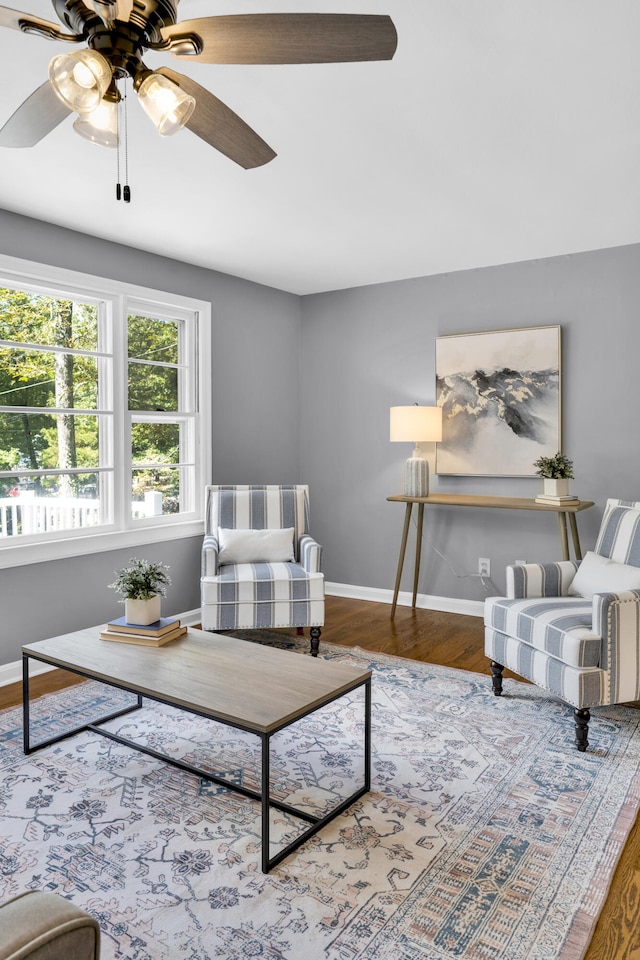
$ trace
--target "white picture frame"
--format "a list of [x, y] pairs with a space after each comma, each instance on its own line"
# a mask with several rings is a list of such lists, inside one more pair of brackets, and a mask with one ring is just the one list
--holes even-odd
[[490, 331], [440, 337], [435, 340], [436, 403], [443, 408], [443, 439], [436, 447], [436, 474], [487, 476], [535, 476], [534, 461], [541, 456], [552, 456], [561, 450], [561, 327], [555, 325]]

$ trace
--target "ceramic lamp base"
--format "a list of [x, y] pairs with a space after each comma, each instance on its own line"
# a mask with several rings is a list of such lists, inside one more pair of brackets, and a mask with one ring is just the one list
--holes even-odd
[[427, 497], [429, 490], [429, 468], [428, 461], [423, 458], [411, 457], [405, 462], [404, 477], [404, 492], [405, 496], [416, 497]]

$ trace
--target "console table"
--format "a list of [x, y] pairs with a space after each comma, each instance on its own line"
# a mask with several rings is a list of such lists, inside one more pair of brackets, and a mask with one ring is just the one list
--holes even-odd
[[564, 560], [569, 560], [569, 546], [567, 528], [567, 516], [569, 520], [576, 561], [582, 558], [576, 519], [576, 514], [595, 505], [592, 501], [580, 501], [572, 503], [544, 504], [536, 502], [535, 498], [519, 498], [442, 493], [431, 493], [425, 497], [411, 497], [403, 495], [395, 495], [387, 497], [388, 501], [406, 503], [405, 518], [391, 612], [391, 620], [395, 616], [413, 505], [418, 504], [417, 532], [412, 607], [415, 608], [417, 594], [422, 542], [423, 516], [425, 504], [451, 506], [527, 510], [558, 514], [562, 554]]

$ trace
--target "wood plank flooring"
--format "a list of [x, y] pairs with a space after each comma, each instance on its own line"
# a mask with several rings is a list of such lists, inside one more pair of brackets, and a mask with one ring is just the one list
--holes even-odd
[[[390, 605], [332, 597], [327, 597], [326, 623], [322, 632], [321, 643], [332, 642], [347, 646], [356, 646], [389, 654], [485, 674], [490, 685], [488, 664], [483, 651], [483, 626], [480, 618], [402, 607], [397, 608], [395, 621], [390, 620]], [[584, 960], [640, 960], [640, 823], [636, 822], [617, 868], [609, 894]], [[53, 671], [31, 680], [31, 693], [34, 697], [82, 680], [58, 671]], [[0, 687], [0, 709], [21, 704], [21, 684]], [[573, 733], [569, 722], [567, 735], [572, 737]]]

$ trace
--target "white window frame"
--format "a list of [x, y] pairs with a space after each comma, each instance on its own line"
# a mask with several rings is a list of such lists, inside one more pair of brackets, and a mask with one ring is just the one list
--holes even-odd
[[[211, 307], [209, 302], [7, 256], [0, 254], [0, 287], [6, 286], [34, 290], [46, 296], [59, 295], [82, 302], [99, 302], [122, 317], [122, 322], [109, 325], [114, 333], [114, 370], [110, 383], [114, 393], [113, 461], [115, 465], [115, 486], [119, 487], [116, 499], [121, 505], [120, 516], [113, 516], [114, 522], [99, 527], [51, 532], [38, 537], [31, 535], [25, 540], [19, 537], [0, 540], [0, 569], [16, 566], [200, 535], [204, 534], [204, 487], [210, 482], [212, 458], [211, 423]], [[191, 509], [187, 512], [134, 520], [125, 506], [132, 499], [125, 488], [131, 469], [130, 424], [141, 412], [128, 410], [126, 391], [127, 376], [126, 319], [128, 314], [139, 312], [155, 317], [185, 320], [185, 352], [193, 375], [188, 378], [192, 392], [186, 410], [167, 414], [168, 420], [189, 420], [193, 456], [195, 463]]]

